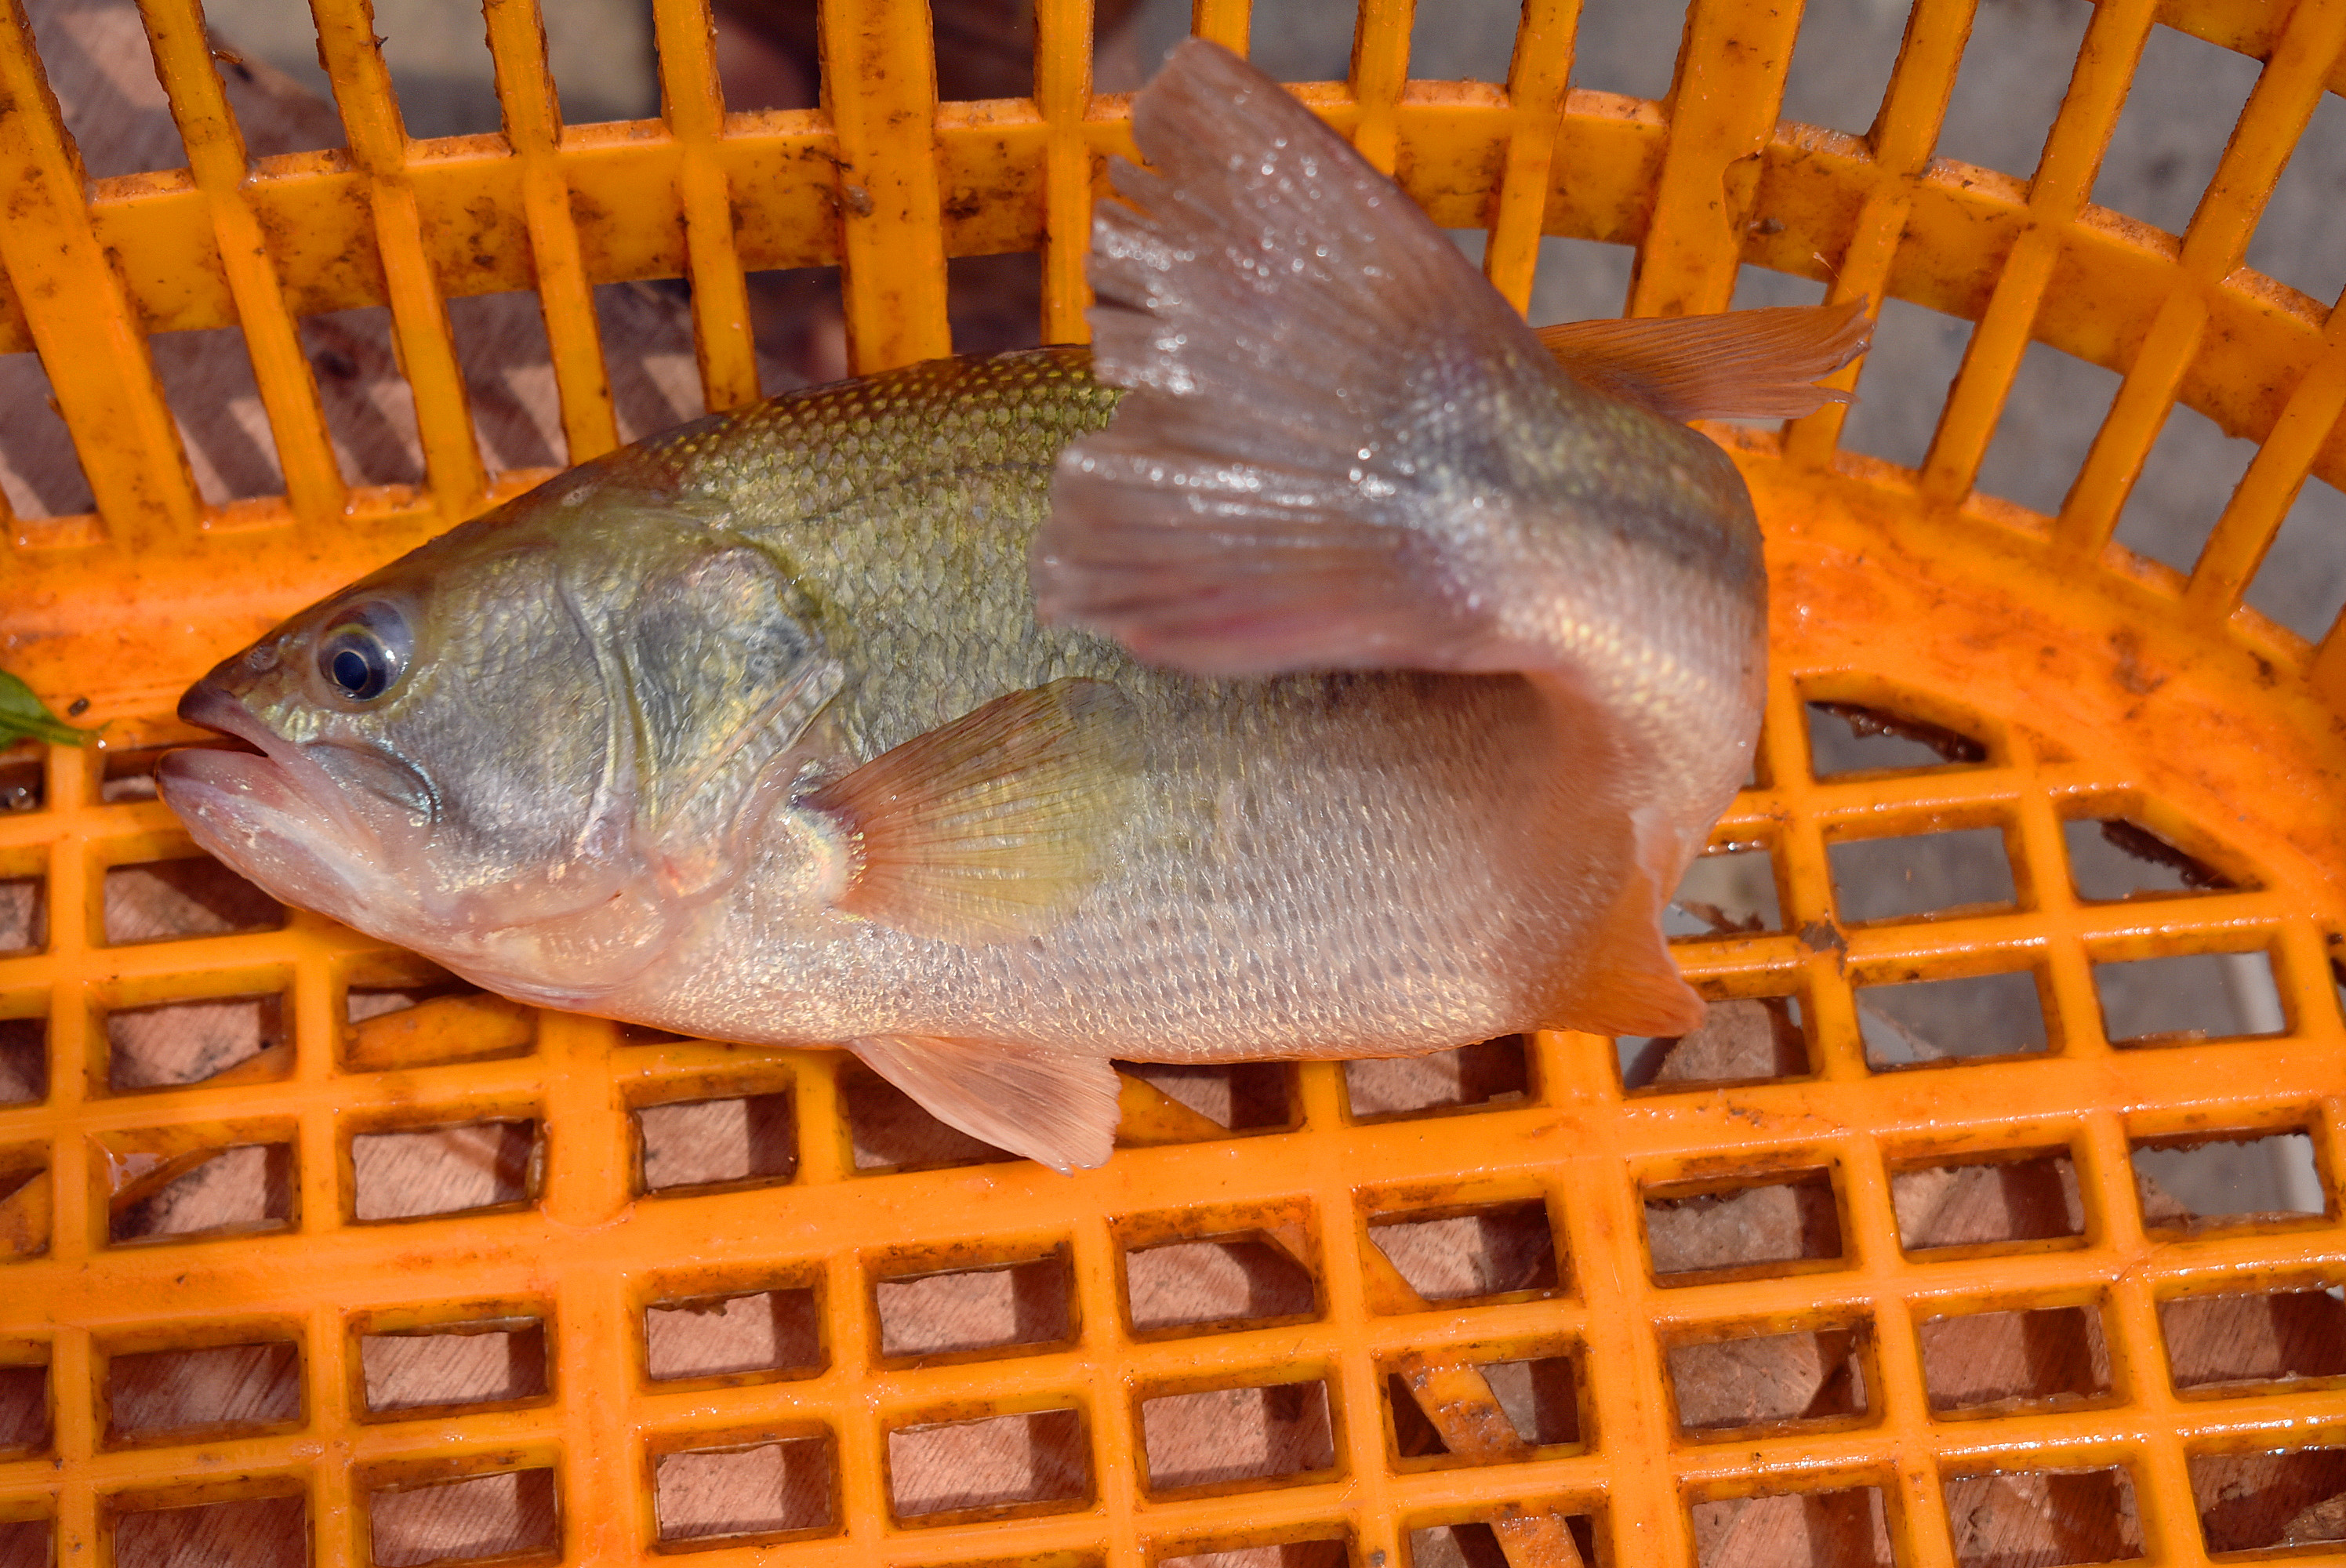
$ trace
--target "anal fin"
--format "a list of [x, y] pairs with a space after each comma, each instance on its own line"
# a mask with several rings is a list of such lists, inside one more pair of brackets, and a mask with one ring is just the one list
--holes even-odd
[[1112, 1150], [1119, 1115], [1117, 1078], [1106, 1059], [1062, 1054], [1026, 1044], [906, 1034], [858, 1037], [847, 1044], [868, 1065], [943, 1122], [981, 1140], [1066, 1173], [1105, 1164]]
[[1670, 831], [1657, 813], [1648, 809], [1631, 812], [1634, 849], [1615, 901], [1585, 948], [1586, 962], [1554, 1023], [1560, 1027], [1615, 1036], [1676, 1037], [1697, 1028], [1705, 1014], [1705, 1003], [1687, 983], [1669, 953], [1659, 921], [1666, 894], [1659, 884], [1684, 859], [1673, 851]]

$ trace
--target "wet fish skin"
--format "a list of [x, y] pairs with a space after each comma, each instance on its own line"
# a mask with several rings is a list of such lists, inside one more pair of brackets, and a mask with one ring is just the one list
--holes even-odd
[[[1655, 925], [1660, 901], [1745, 772], [1756, 730], [1765, 586], [1750, 504], [1723, 453], [1679, 423], [1576, 381], [1415, 212], [1388, 209], [1370, 254], [1412, 257], [1473, 331], [1385, 322], [1345, 380], [1287, 385], [1235, 436], [1193, 412], [1103, 332], [1115, 387], [1081, 349], [929, 363], [705, 420], [568, 473], [307, 610], [193, 687], [181, 711], [264, 752], [177, 754], [158, 777], [198, 841], [280, 897], [416, 949], [502, 993], [724, 1039], [846, 1044], [954, 1125], [1063, 1167], [1105, 1158], [1116, 1115], [1109, 1060], [1417, 1054], [1542, 1024], [1664, 1033], [1699, 1016]], [[1375, 411], [1377, 473], [1326, 473], [1328, 423], [1372, 374], [1416, 401]], [[1184, 84], [1255, 91], [1189, 47]], [[1227, 489], [1164, 494], [1192, 470]], [[1283, 301], [1313, 327], [1316, 291]]]

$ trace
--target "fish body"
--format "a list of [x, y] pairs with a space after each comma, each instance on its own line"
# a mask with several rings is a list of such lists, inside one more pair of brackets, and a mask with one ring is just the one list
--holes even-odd
[[[930, 362], [718, 415], [586, 464], [434, 542], [298, 616], [198, 684], [181, 711], [259, 749], [176, 754], [160, 785], [200, 843], [280, 896], [416, 949], [501, 993], [722, 1039], [848, 1045], [947, 1122], [1063, 1167], [1105, 1158], [1116, 1115], [1109, 1061], [1422, 1054], [1537, 1025], [1671, 1033], [1700, 1016], [1658, 936], [1659, 905], [1750, 766], [1761, 680], [1766, 585], [1750, 502], [1727, 457], [1649, 394], [1653, 355], [1605, 351], [1605, 374], [1577, 373], [1526, 330], [1429, 224], [1280, 92], [1230, 57], [1191, 45], [1167, 73], [1204, 108], [1236, 96], [1273, 182], [1342, 184], [1343, 201], [1233, 203], [1275, 260], [1281, 222], [1331, 221], [1298, 283], [1181, 224], [1197, 185], [1143, 189], [1149, 219], [1105, 224], [1096, 256], [1101, 346]], [[1339, 286], [1362, 272], [1387, 297], [1363, 309]], [[1235, 324], [1212, 335], [1188, 326], [1200, 309]]]

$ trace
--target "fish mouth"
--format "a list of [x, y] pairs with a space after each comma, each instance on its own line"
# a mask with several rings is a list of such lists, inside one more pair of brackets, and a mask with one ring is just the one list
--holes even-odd
[[385, 891], [378, 837], [354, 816], [342, 788], [297, 745], [277, 735], [233, 695], [208, 679], [189, 689], [178, 707], [181, 719], [227, 737], [233, 746], [203, 746], [169, 751], [157, 766], [158, 791], [201, 848], [282, 901], [345, 921]]

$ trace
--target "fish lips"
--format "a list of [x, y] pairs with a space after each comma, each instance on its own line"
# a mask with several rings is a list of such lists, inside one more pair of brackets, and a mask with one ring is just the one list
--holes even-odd
[[175, 750], [164, 756], [155, 771], [158, 791], [200, 847], [281, 901], [352, 923], [372, 905], [378, 919], [384, 907], [408, 901], [384, 867], [378, 836], [352, 815], [344, 790], [315, 759], [270, 729], [230, 693], [206, 679], [190, 689], [178, 707], [181, 718], [257, 748], [257, 752], [212, 748]]

